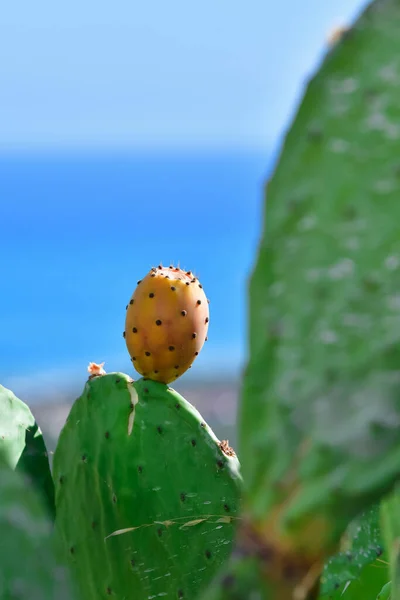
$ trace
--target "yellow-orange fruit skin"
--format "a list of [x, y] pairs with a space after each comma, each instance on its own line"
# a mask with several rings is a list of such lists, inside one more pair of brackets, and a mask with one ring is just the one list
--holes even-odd
[[209, 303], [200, 282], [191, 272], [186, 272], [178, 268], [161, 266], [151, 270], [138, 284], [127, 308], [124, 337], [135, 370], [143, 376], [160, 382], [171, 383], [188, 370], [201, 350], [207, 337], [209, 318]]

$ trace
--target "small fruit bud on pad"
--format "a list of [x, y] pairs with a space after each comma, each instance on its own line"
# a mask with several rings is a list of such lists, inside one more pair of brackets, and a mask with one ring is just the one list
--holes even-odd
[[89, 378], [101, 375], [105, 375], [106, 373], [103, 367], [105, 363], [97, 364], [93, 362], [90, 362], [88, 367], [89, 377]]
[[201, 283], [193, 273], [173, 266], [165, 267], [160, 266], [151, 269], [147, 275], [138, 283], [127, 309], [125, 327], [125, 341], [133, 364], [138, 373], [152, 380], [169, 383], [175, 380], [189, 369], [201, 350], [207, 337], [209, 318], [209, 305]]

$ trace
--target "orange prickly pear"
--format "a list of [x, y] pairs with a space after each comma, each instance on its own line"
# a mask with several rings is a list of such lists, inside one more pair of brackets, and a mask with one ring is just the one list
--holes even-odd
[[143, 376], [160, 382], [169, 383], [175, 380], [190, 368], [207, 338], [209, 318], [209, 302], [198, 279], [190, 270], [186, 272], [173, 266], [165, 267], [160, 266], [152, 268], [145, 278], [139, 281], [127, 309], [124, 337], [135, 369]]

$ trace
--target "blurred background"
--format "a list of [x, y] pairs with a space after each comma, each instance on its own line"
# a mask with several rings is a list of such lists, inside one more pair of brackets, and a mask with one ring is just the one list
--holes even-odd
[[238, 386], [246, 355], [246, 285], [254, 260], [262, 225], [263, 188], [306, 83], [325, 54], [332, 29], [350, 24], [365, 4], [359, 0], [302, 0], [204, 1], [196, 4], [181, 0], [135, 2], [92, 0], [55, 3], [49, 0], [5, 3], [1, 10], [0, 33], [0, 382], [31, 406], [52, 448], [72, 403], [84, 386], [89, 361], [104, 362], [107, 371], [133, 372], [123, 337], [125, 307], [137, 282], [153, 265], [175, 263], [198, 274], [211, 302], [209, 340], [194, 365], [174, 386], [201, 411], [220, 437], [235, 443], [235, 423]]

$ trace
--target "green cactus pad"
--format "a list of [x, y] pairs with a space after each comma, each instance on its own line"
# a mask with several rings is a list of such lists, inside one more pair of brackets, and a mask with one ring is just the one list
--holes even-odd
[[113, 373], [89, 379], [80, 398], [76, 400], [60, 436], [53, 462], [57, 511], [56, 528], [85, 600], [113, 597], [123, 600], [161, 597], [193, 599], [211, 579], [230, 552], [237, 518], [241, 481], [237, 456], [227, 454], [199, 413], [183, 398], [165, 384], [142, 379], [134, 383], [124, 373]]
[[68, 571], [60, 563], [54, 539], [52, 535], [52, 524], [42, 498], [35, 486], [28, 483], [21, 473], [12, 470], [8, 464], [9, 460], [1, 455], [0, 460], [0, 600], [72, 600]]
[[367, 510], [350, 524], [341, 543], [341, 551], [329, 559], [326, 564], [321, 579], [321, 590], [320, 597], [324, 600], [356, 600], [370, 597], [375, 598], [388, 579], [389, 574], [387, 566], [387, 554], [384, 549], [380, 525], [380, 510], [378, 504]]
[[42, 433], [31, 411], [27, 405], [14, 395], [12, 391], [0, 385], [0, 451], [11, 468], [21, 471], [30, 478], [43, 495], [51, 515], [53, 518], [55, 513], [54, 486], [49, 464], [47, 451]]

